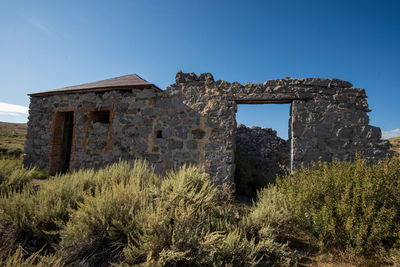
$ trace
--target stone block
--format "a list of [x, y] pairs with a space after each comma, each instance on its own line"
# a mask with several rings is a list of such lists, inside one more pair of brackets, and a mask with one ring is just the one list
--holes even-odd
[[362, 138], [372, 139], [377, 138], [381, 138], [381, 132], [380, 128], [374, 126], [368, 125], [366, 126], [357, 127], [356, 131], [356, 135]]
[[354, 111], [344, 113], [345, 118], [352, 123], [356, 124], [357, 125], [368, 125], [369, 121], [369, 117], [365, 111], [358, 110], [354, 110]]
[[172, 127], [168, 127], [162, 130], [162, 137], [164, 138], [168, 138], [172, 136], [173, 135], [173, 131], [174, 131]]
[[133, 139], [133, 147], [134, 151], [141, 152], [146, 151], [148, 147], [148, 146], [147, 142], [143, 140], [143, 141], [135, 139]]
[[168, 149], [171, 150], [178, 149], [182, 149], [183, 147], [183, 142], [178, 140], [173, 139], [169, 139], [168, 142]]
[[353, 86], [350, 82], [338, 79], [331, 79], [329, 85], [330, 87], [341, 88], [351, 88]]
[[191, 155], [189, 152], [178, 152], [180, 151], [173, 153], [173, 159], [175, 160], [182, 161], [186, 161], [190, 159]]
[[176, 133], [176, 136], [182, 139], [187, 139], [188, 135], [188, 133], [189, 129], [186, 127], [181, 126], [177, 126], [175, 129]]
[[145, 137], [149, 135], [152, 131], [152, 127], [146, 126], [142, 126], [144, 127], [139, 127], [138, 130], [138, 134], [141, 136]]
[[206, 143], [205, 146], [205, 151], [222, 151], [222, 144], [214, 142], [209, 142], [211, 143]]
[[141, 113], [143, 116], [147, 116], [152, 115], [154, 111], [153, 108], [149, 107], [147, 108], [143, 108], [141, 112]]
[[136, 97], [138, 98], [136, 99], [143, 99], [154, 98], [156, 96], [155, 92], [151, 89], [143, 89], [142, 91], [138, 93]]
[[204, 138], [205, 134], [205, 131], [201, 129], [194, 129], [196, 130], [192, 130], [192, 137], [195, 139], [200, 139]]
[[122, 132], [124, 132], [124, 134], [129, 135], [134, 135], [138, 133], [137, 127], [135, 126], [131, 126]]
[[172, 152], [170, 151], [166, 151], [160, 154], [160, 158], [163, 162], [164, 161], [172, 160]]
[[145, 153], [144, 156], [144, 158], [150, 162], [150, 163], [154, 163], [159, 161], [160, 155], [155, 153]]
[[333, 154], [329, 152], [313, 151], [309, 152], [307, 152], [304, 157], [303, 160], [307, 162], [322, 160], [323, 161], [331, 161], [333, 156]]
[[338, 127], [335, 131], [334, 135], [336, 138], [343, 139], [351, 139], [353, 135], [354, 130], [353, 127], [343, 126], [342, 127]]
[[186, 148], [190, 150], [196, 150], [198, 148], [198, 144], [196, 140], [190, 140], [186, 141]]
[[304, 85], [317, 86], [328, 87], [331, 81], [329, 79], [317, 78], [306, 78], [303, 83]]
[[214, 80], [213, 75], [210, 73], [200, 73], [198, 77], [198, 80], [201, 81], [211, 81], [213, 82]]
[[171, 106], [171, 99], [169, 98], [157, 98], [155, 101], [155, 107], [161, 109], [169, 109]]
[[134, 100], [134, 101], [129, 103], [128, 113], [129, 111], [129, 113], [134, 112], [135, 112], [139, 109], [141, 109], [147, 106], [146, 102], [142, 100]]

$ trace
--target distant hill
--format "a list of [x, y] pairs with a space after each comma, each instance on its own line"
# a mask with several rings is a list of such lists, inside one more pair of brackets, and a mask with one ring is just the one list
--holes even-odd
[[0, 155], [13, 156], [19, 156], [23, 155], [24, 143], [27, 130], [27, 124], [23, 123], [12, 123], [0, 122]]
[[391, 149], [395, 151], [400, 155], [400, 137], [396, 137], [388, 139], [391, 145]]
[[20, 134], [25, 135], [27, 130], [27, 124], [25, 123], [14, 123], [0, 122], [0, 132], [4, 132]]

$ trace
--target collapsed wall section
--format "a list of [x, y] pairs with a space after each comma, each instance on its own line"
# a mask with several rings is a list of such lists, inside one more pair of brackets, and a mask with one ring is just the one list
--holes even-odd
[[235, 140], [236, 142], [236, 155], [239, 154], [245, 157], [249, 157], [255, 160], [255, 167], [266, 170], [271, 169], [286, 169], [289, 165], [289, 155], [290, 149], [289, 142], [277, 136], [277, 132], [269, 128], [263, 128], [256, 126], [250, 127], [240, 124], [237, 129]]

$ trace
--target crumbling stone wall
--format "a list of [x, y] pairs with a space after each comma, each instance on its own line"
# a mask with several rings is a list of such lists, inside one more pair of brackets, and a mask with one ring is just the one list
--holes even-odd
[[[57, 112], [74, 111], [74, 125], [70, 165], [71, 169], [98, 167], [123, 159], [132, 160], [136, 158], [148, 159], [159, 172], [178, 167], [186, 163], [198, 164], [211, 174], [214, 183], [233, 182], [234, 164], [237, 103], [291, 103], [290, 137], [290, 165], [294, 168], [305, 162], [321, 157], [327, 161], [335, 157], [342, 159], [349, 159], [358, 151], [369, 159], [375, 160], [390, 154], [388, 141], [380, 139], [381, 135], [380, 129], [369, 125], [368, 108], [364, 89], [351, 88], [350, 83], [336, 79], [295, 79], [289, 78], [268, 81], [264, 83], [247, 83], [243, 85], [237, 82], [215, 81], [210, 73], [200, 74], [177, 72], [176, 82], [163, 91], [152, 89], [111, 90], [106, 92], [68, 93], [40, 96], [31, 96], [30, 111], [24, 161], [25, 166], [34, 165], [42, 169], [51, 170], [52, 152], [54, 141], [55, 116]], [[111, 117], [108, 127], [92, 121], [90, 115], [92, 111], [108, 109]]]
[[229, 181], [233, 175], [234, 165], [235, 138], [236, 125], [235, 114], [237, 110], [237, 104], [291, 103], [290, 120], [290, 163], [292, 170], [304, 163], [319, 159], [330, 160], [334, 157], [345, 160], [352, 158], [358, 152], [369, 160], [377, 160], [390, 155], [388, 140], [381, 140], [381, 129], [369, 125], [368, 108], [365, 89], [353, 88], [351, 83], [337, 79], [324, 79], [316, 78], [296, 79], [290, 78], [271, 80], [261, 83], [247, 83], [243, 85], [237, 82], [215, 81], [210, 73], [196, 75], [192, 73], [177, 72], [176, 82], [166, 90], [172, 93], [181, 94], [185, 100], [185, 104], [202, 114], [213, 129], [210, 144], [219, 148], [206, 155], [205, 160], [208, 160], [210, 173], [216, 176], [218, 181]]
[[255, 160], [255, 167], [262, 169], [284, 169], [289, 167], [289, 155], [290, 151], [289, 142], [277, 136], [277, 132], [269, 128], [263, 128], [256, 126], [250, 127], [240, 124], [237, 128], [235, 139], [236, 141], [236, 149], [243, 157], [250, 157]]

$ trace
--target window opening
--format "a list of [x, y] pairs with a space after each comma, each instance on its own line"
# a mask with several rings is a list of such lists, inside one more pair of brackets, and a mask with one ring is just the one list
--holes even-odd
[[91, 113], [91, 117], [93, 122], [98, 122], [108, 124], [110, 123], [110, 111], [106, 110], [102, 111], [92, 111]]
[[162, 131], [161, 130], [157, 130], [156, 133], [156, 138], [163, 138], [162, 135]]

